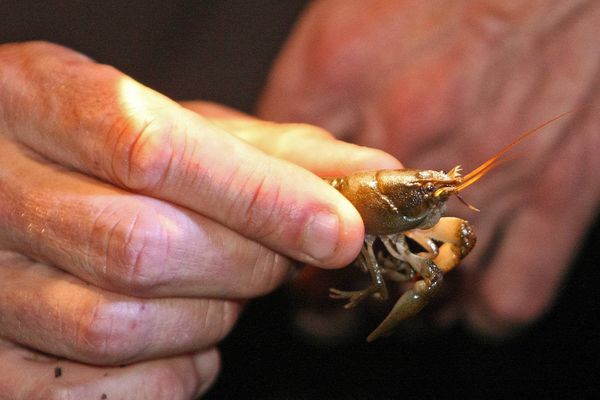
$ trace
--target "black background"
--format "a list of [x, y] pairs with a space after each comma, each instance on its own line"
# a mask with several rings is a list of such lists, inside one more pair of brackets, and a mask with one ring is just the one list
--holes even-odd
[[[222, 376], [206, 398], [330, 399], [481, 397], [493, 394], [521, 398], [536, 395], [547, 398], [598, 394], [600, 307], [597, 294], [599, 289], [600, 224], [596, 223], [571, 269], [557, 302], [548, 315], [533, 327], [516, 338], [500, 343], [472, 336], [460, 326], [444, 331], [424, 331], [414, 336], [399, 335], [370, 344], [359, 342], [334, 348], [309, 345], [297, 338], [289, 322], [288, 298], [282, 290], [250, 303], [237, 327], [221, 346], [223, 361]], [[0, 6], [0, 43], [38, 39], [53, 41], [76, 49], [102, 62], [114, 65], [144, 83], [176, 99], [209, 98], [250, 112], [263, 84], [269, 67], [305, 1], [262, 1], [225, 0], [217, 1], [135, 1], [123, 2], [110, 0], [101, 2], [73, 1], [1, 1]]]

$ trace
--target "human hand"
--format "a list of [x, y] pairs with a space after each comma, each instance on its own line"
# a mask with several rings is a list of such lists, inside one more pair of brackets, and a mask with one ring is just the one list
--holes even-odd
[[[359, 166], [397, 166], [399, 162], [384, 153], [332, 140], [324, 131], [306, 126], [267, 126], [264, 136], [258, 120], [241, 118], [232, 128], [244, 141], [223, 130], [215, 123], [142, 86], [111, 67], [98, 64], [68, 49], [45, 43], [0, 45], [0, 365], [7, 366], [0, 375], [1, 396], [16, 399], [60, 397], [79, 398], [191, 398], [207, 389], [219, 371], [218, 343], [232, 328], [244, 300], [272, 291], [292, 273], [292, 259], [328, 268], [344, 266], [354, 258], [362, 245], [363, 229], [359, 215], [345, 199], [316, 176], [284, 159], [301, 160], [312, 169], [338, 172]], [[319, 144], [308, 157], [300, 158], [303, 143]], [[221, 117], [232, 114], [213, 106], [210, 112]], [[55, 377], [55, 367], [60, 367], [63, 375]]]
[[501, 337], [529, 324], [549, 309], [572, 257], [598, 209], [600, 197], [600, 160], [596, 154], [600, 146], [600, 59], [598, 53], [600, 30], [600, 4], [593, 1], [563, 1], [507, 2], [503, 0], [436, 2], [377, 0], [355, 2], [324, 0], [312, 3], [297, 25], [273, 70], [259, 110], [260, 116], [279, 121], [302, 121], [322, 126], [344, 139], [387, 150], [411, 167], [447, 170], [457, 164], [471, 169], [512, 141], [519, 134], [564, 111], [582, 107], [516, 148], [529, 156], [515, 158], [464, 192], [465, 198], [483, 210], [475, 215], [461, 206], [451, 208], [449, 214], [460, 214], [474, 223], [479, 242], [460, 270], [465, 272], [462, 303], [452, 306], [453, 313], [464, 317], [477, 331]]

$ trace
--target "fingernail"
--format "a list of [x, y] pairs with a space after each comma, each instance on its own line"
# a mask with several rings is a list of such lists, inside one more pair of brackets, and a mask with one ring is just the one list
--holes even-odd
[[194, 358], [196, 372], [201, 383], [198, 388], [196, 395], [202, 395], [214, 384], [220, 371], [220, 357], [219, 353], [216, 348], [196, 354]]
[[339, 237], [339, 219], [337, 215], [330, 212], [322, 211], [315, 214], [304, 229], [302, 250], [311, 257], [316, 260], [325, 260], [329, 258], [334, 254], [338, 244]]

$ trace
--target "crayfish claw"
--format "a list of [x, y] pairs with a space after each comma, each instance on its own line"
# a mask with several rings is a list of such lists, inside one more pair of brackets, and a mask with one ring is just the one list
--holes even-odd
[[391, 311], [385, 319], [380, 324], [367, 338], [367, 342], [371, 342], [382, 336], [390, 334], [399, 323], [404, 320], [414, 316], [420, 312], [428, 303], [431, 298], [437, 291], [438, 284], [428, 285], [422, 280], [416, 282], [414, 286], [403, 294], [396, 303]]

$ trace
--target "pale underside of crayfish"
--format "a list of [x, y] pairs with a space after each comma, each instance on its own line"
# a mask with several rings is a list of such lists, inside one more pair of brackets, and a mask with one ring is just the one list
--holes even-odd
[[[476, 237], [471, 226], [467, 221], [453, 217], [443, 217], [447, 201], [453, 194], [460, 199], [459, 192], [474, 183], [499, 163], [506, 152], [525, 138], [558, 119], [575, 111], [571, 110], [561, 114], [522, 134], [514, 141], [469, 173], [461, 177], [459, 165], [446, 173], [441, 171], [408, 169], [365, 171], [341, 177], [323, 178], [343, 194], [356, 208], [362, 217], [365, 227], [365, 239], [361, 252], [355, 262], [370, 275], [371, 285], [363, 290], [346, 291], [330, 288], [330, 297], [347, 300], [346, 308], [354, 307], [370, 296], [383, 301], [389, 297], [385, 279], [396, 282], [414, 282], [412, 288], [403, 293], [397, 301], [389, 314], [368, 337], [366, 341], [372, 341], [391, 332], [399, 322], [417, 314], [439, 290], [444, 274], [456, 267], [475, 245]], [[383, 245], [385, 253], [375, 252], [374, 247], [376, 240]], [[417, 251], [407, 243], [407, 238], [421, 247]]]

